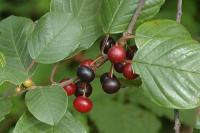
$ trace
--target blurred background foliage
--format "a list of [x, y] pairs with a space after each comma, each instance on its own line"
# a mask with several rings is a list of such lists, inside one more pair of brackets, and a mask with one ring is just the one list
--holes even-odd
[[[173, 110], [160, 107], [151, 102], [143, 95], [140, 86], [140, 79], [133, 82], [124, 80], [121, 75], [117, 75], [122, 78], [121, 80], [123, 87], [118, 94], [110, 96], [103, 92], [98, 78], [93, 82], [93, 93], [92, 98], [94, 102], [94, 108], [92, 112], [88, 114], [80, 114], [74, 111], [72, 107], [73, 96], [69, 98], [69, 102], [70, 106], [69, 109], [74, 115], [78, 119], [83, 123], [90, 133], [162, 133], [173, 133]], [[36, 20], [49, 10], [49, 4], [50, 0], [0, 0], [0, 19], [3, 19], [8, 16], [13, 15], [28, 17]], [[200, 0], [184, 0], [183, 5], [183, 15], [182, 22], [191, 33], [195, 39], [200, 40]], [[61, 62], [55, 78], [58, 81], [63, 78], [75, 76], [75, 68], [78, 66], [79, 62], [86, 58], [90, 58], [96, 56], [99, 51], [99, 40], [94, 44], [91, 48], [72, 59]], [[12, 97], [11, 103], [0, 103], [0, 108], [2, 104], [7, 104], [7, 108], [12, 108], [12, 112], [8, 114], [4, 120], [0, 122], [0, 133], [11, 133], [17, 121], [26, 109], [24, 102], [24, 95], [17, 97]], [[200, 109], [195, 109], [191, 110], [181, 110], [182, 133], [192, 133], [193, 127], [200, 128], [200, 119], [198, 122], [198, 114]], [[38, 85], [46, 85], [50, 84], [49, 77], [53, 65], [45, 65], [39, 64], [33, 78], [34, 82]], [[176, 0], [166, 0], [165, 4], [156, 18], [163, 19], [175, 19], [176, 13]], [[0, 88], [0, 96], [3, 97], [10, 95], [15, 91], [15, 86], [5, 82]], [[97, 77], [103, 73], [109, 71], [110, 64], [107, 63], [97, 71]], [[195, 133], [200, 133], [197, 129], [193, 129]], [[134, 41], [130, 41], [130, 45], [134, 45]], [[7, 109], [3, 109], [3, 113], [7, 113]], [[120, 35], [112, 35], [115, 38]], [[0, 113], [0, 120], [3, 119]]]

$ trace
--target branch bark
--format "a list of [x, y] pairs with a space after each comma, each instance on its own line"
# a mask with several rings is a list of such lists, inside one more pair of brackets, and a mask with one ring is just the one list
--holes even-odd
[[[180, 129], [181, 125], [179, 115], [179, 110], [178, 109], [174, 109], [174, 121], [175, 119], [174, 127], [175, 133], [180, 133]], [[177, 0], [177, 6], [176, 21], [179, 23], [181, 23], [182, 11], [182, 0]]]
[[127, 30], [125, 34], [128, 35], [132, 35], [135, 25], [137, 20], [144, 5], [145, 1], [146, 0], [139, 0], [139, 2], [136, 10], [132, 18], [131, 22], [130, 22]]

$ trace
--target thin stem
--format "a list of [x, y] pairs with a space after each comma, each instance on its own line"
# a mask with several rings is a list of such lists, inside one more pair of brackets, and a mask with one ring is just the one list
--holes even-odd
[[132, 35], [132, 33], [134, 29], [135, 25], [139, 15], [140, 15], [140, 13], [144, 5], [145, 1], [146, 0], [139, 0], [139, 2], [136, 10], [132, 18], [131, 22], [130, 22], [126, 33], [124, 34]]
[[177, 11], [176, 16], [176, 20], [179, 24], [181, 22], [182, 12], [182, 0], [177, 0]]
[[32, 68], [36, 62], [34, 61], [36, 60], [32, 60], [32, 61], [27, 68], [26, 71], [29, 72]]
[[110, 69], [110, 74], [109, 72], [111, 79], [113, 77], [114, 69], [114, 64], [112, 62]]
[[54, 81], [54, 77], [58, 67], [58, 64], [55, 64], [53, 67], [50, 77], [50, 81], [52, 84], [57, 83]]
[[179, 110], [178, 109], [174, 109], [174, 116], [175, 122], [174, 127], [175, 133], [180, 133], [180, 127], [181, 125], [179, 117]]
[[61, 83], [59, 84], [63, 87], [66, 86], [70, 84], [79, 80], [78, 77], [74, 77], [76, 78], [72, 78], [68, 80]]
[[[175, 121], [174, 126], [175, 133], [180, 133], [180, 129], [181, 125], [179, 115], [179, 110], [178, 109], [174, 109], [174, 117]], [[181, 23], [182, 9], [182, 0], [177, 0], [177, 6], [176, 21], [179, 23]]]

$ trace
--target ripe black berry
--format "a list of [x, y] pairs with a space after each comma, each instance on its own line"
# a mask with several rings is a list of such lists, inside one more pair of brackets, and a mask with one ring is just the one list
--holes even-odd
[[134, 46], [131, 46], [131, 47], [127, 49], [126, 54], [126, 59], [131, 60], [133, 59], [134, 55], [137, 50], [137, 48], [134, 44]]
[[100, 46], [100, 51], [103, 47], [104, 46], [104, 53], [107, 54], [109, 49], [115, 44], [115, 42], [112, 37], [109, 37], [107, 41], [106, 41], [104, 45], [104, 42], [105, 39], [102, 40]]
[[114, 67], [116, 71], [116, 72], [121, 73], [123, 72], [123, 69], [126, 63], [116, 63], [115, 62]]
[[[100, 78], [101, 85], [105, 80], [106, 80], [111, 78], [109, 73], [108, 72], [103, 74], [102, 74]], [[114, 78], [116, 79], [116, 76], [114, 74], [113, 77]]]
[[111, 78], [107, 79], [103, 82], [102, 87], [105, 92], [109, 94], [112, 94], [117, 92], [118, 90], [119, 92], [120, 86], [121, 86], [119, 81], [115, 78]]
[[85, 94], [86, 97], [89, 97], [92, 93], [92, 86], [88, 83], [84, 83], [79, 81], [79, 82], [76, 83], [77, 88], [75, 94], [76, 97], [81, 96], [83, 96]]
[[79, 68], [78, 66], [77, 75], [82, 82], [91, 82], [95, 77], [94, 71], [93, 70], [89, 68], [84, 66], [80, 66]]

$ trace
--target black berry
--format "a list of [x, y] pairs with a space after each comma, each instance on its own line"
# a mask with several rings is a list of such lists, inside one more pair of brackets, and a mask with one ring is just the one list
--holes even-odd
[[[101, 85], [105, 80], [110, 79], [110, 75], [107, 71], [107, 73], [102, 74], [100, 78]], [[113, 74], [113, 78], [116, 78], [115, 74], [114, 76]]]
[[85, 94], [86, 97], [89, 97], [92, 93], [92, 86], [88, 83], [84, 83], [79, 81], [79, 82], [76, 83], [77, 88], [75, 94], [76, 97], [81, 96], [83, 96]]
[[137, 48], [134, 44], [134, 46], [129, 47], [126, 52], [126, 59], [131, 60], [133, 59], [134, 55], [137, 50]]
[[107, 41], [106, 40], [105, 45], [104, 43], [105, 39], [102, 40], [100, 46], [100, 51], [103, 47], [104, 46], [104, 53], [107, 54], [109, 49], [115, 44], [115, 42], [113, 38], [109, 37]]
[[102, 84], [102, 87], [105, 92], [109, 94], [112, 94], [117, 92], [118, 90], [119, 92], [120, 86], [121, 86], [119, 81], [115, 78], [108, 78], [110, 79], [106, 79]]
[[94, 71], [92, 69], [85, 66], [80, 66], [79, 68], [78, 66], [77, 75], [82, 82], [92, 82], [90, 81], [94, 80], [95, 76]]
[[123, 72], [123, 69], [126, 63], [116, 63], [115, 62], [114, 67], [116, 71], [116, 72], [121, 73]]

